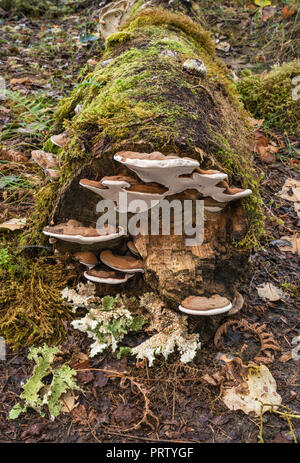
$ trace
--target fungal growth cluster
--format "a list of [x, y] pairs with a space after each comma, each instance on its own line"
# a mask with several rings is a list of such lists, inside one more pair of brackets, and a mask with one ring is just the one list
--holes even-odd
[[[227, 297], [228, 293], [219, 282], [205, 290], [206, 266], [211, 273], [217, 281], [221, 279], [213, 274], [211, 260], [217, 268], [217, 258], [214, 254], [214, 230], [217, 228], [225, 243], [227, 230], [238, 228], [239, 219], [237, 212], [226, 212], [231, 203], [252, 194], [251, 190], [229, 187], [226, 174], [217, 170], [201, 170], [198, 160], [174, 155], [165, 155], [160, 152], [145, 153], [130, 151], [119, 151], [114, 156], [114, 160], [135, 174], [127, 173], [103, 177], [100, 181], [80, 179], [80, 186], [95, 193], [104, 199], [113, 201], [116, 212], [134, 214], [136, 200], [143, 200], [144, 208], [141, 212], [147, 212], [164, 199], [196, 199], [204, 201], [205, 220], [208, 238], [203, 244], [189, 249], [184, 247], [181, 237], [173, 236], [150, 236], [138, 235], [130, 238], [122, 226], [107, 225], [102, 228], [93, 228], [75, 220], [70, 220], [65, 223], [46, 227], [43, 232], [49, 237], [85, 246], [80, 252], [73, 253], [73, 257], [86, 267], [85, 278], [95, 283], [114, 285], [125, 283], [137, 274], [142, 274], [148, 284], [154, 268], [159, 268], [159, 275], [164, 274], [171, 282], [171, 289], [176, 296], [177, 306], [180, 311], [190, 315], [209, 316], [221, 314], [230, 310], [232, 305]], [[162, 287], [159, 277], [152, 285], [168, 296], [169, 286]], [[190, 289], [181, 292], [180, 284], [187, 276]], [[120, 203], [120, 193], [126, 193], [127, 201], [125, 206]], [[168, 251], [174, 245], [178, 247], [170, 261]], [[226, 217], [231, 217], [237, 215], [234, 223], [226, 224]], [[188, 264], [182, 272], [180, 267], [183, 256]], [[199, 271], [191, 265], [193, 258], [199, 268], [203, 262], [203, 268]], [[128, 240], [126, 250], [120, 243]], [[119, 246], [119, 252], [110, 249]], [[178, 276], [178, 285], [172, 275]], [[220, 289], [220, 295], [215, 289]]]
[[100, 9], [99, 16], [99, 32], [101, 36], [105, 39], [113, 33], [117, 32], [122, 20], [124, 15], [130, 6], [133, 2], [132, 0], [122, 0], [118, 1], [112, 2]]

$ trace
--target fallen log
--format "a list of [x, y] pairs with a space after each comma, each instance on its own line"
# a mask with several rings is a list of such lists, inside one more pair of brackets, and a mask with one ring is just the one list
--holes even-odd
[[[201, 321], [205, 331], [208, 323], [215, 325], [212, 315], [228, 311], [248, 261], [250, 248], [256, 244], [264, 226], [258, 189], [259, 177], [252, 160], [253, 142], [251, 120], [240, 102], [228, 69], [215, 55], [213, 40], [203, 26], [204, 22], [198, 2], [160, 1], [121, 1], [108, 3], [100, 12], [99, 29], [107, 49], [94, 69], [85, 75], [70, 97], [63, 100], [56, 114], [55, 136], [44, 146], [45, 151], [57, 151], [60, 167], [60, 178], [37, 198], [37, 207], [33, 222], [41, 221], [40, 213], [46, 204], [51, 207], [48, 224], [44, 231], [59, 252], [67, 253], [88, 267], [85, 277], [99, 284], [99, 293], [105, 294], [114, 284], [123, 283], [118, 291], [134, 293], [135, 288], [144, 286], [158, 293], [169, 306], [187, 313], [206, 316]], [[150, 206], [150, 200], [159, 205], [161, 200], [194, 203], [189, 225], [197, 236], [197, 201], [201, 202], [204, 221], [204, 241], [194, 244], [187, 241], [188, 233], [176, 234], [176, 225], [186, 222], [180, 211], [172, 217], [169, 234], [164, 235], [160, 227], [158, 235], [151, 232], [151, 211], [157, 206]], [[132, 236], [124, 230], [119, 193], [125, 193], [130, 200], [127, 211], [132, 218], [135, 214], [130, 208], [131, 201], [143, 199], [145, 203], [144, 213], [150, 221], [140, 226], [138, 235]], [[114, 201], [118, 222], [115, 228], [98, 227], [99, 212], [95, 209], [101, 198]]]

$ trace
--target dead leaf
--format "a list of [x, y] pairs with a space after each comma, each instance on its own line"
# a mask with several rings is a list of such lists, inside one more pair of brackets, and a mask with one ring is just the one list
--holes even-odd
[[282, 17], [285, 19], [287, 19], [295, 14], [297, 10], [297, 7], [295, 5], [289, 6], [285, 5], [282, 11]]
[[[280, 405], [282, 400], [280, 395], [277, 392], [277, 387], [276, 382], [268, 368], [264, 365], [260, 365], [259, 367], [253, 367], [248, 365], [248, 370], [246, 384], [248, 388], [246, 395], [243, 389], [243, 393], [239, 390], [238, 386], [226, 389], [224, 391], [222, 399], [226, 406], [231, 410], [241, 410], [246, 414], [254, 413], [257, 416], [269, 410], [276, 405]], [[264, 404], [270, 404], [267, 406], [262, 406], [261, 402]]]
[[0, 224], [0, 230], [8, 230], [12, 231], [19, 230], [24, 228], [26, 224], [26, 218], [20, 218], [22, 219], [16, 218], [14, 218]]
[[71, 413], [73, 420], [73, 421], [75, 424], [86, 425], [88, 421], [88, 417], [86, 409], [84, 405], [78, 405], [77, 407], [73, 409]]
[[13, 85], [18, 85], [33, 84], [34, 82], [31, 78], [27, 77], [24, 77], [20, 78], [14, 78], [10, 80], [10, 84]]
[[282, 246], [279, 244], [277, 245], [279, 246], [281, 251], [290, 252], [300, 255], [300, 239], [298, 235], [299, 234], [295, 234], [291, 236], [285, 236], [280, 238], [281, 241], [285, 241], [290, 243], [290, 245], [286, 245]]
[[74, 407], [78, 405], [76, 402], [76, 401], [78, 398], [78, 396], [75, 396], [73, 392], [74, 391], [69, 391], [67, 392], [61, 396], [61, 399], [63, 403], [63, 407], [61, 408], [61, 412], [66, 413], [70, 413], [74, 408]]
[[258, 286], [257, 289], [258, 294], [262, 299], [272, 301], [277, 301], [283, 298], [283, 294], [282, 290], [278, 288], [271, 283], [265, 283]]
[[292, 359], [292, 353], [289, 351], [284, 353], [280, 356], [279, 361], [283, 363], [284, 363]]
[[27, 162], [28, 162], [28, 158], [20, 152], [15, 150], [10, 150], [2, 149], [1, 152], [1, 159], [6, 160], [8, 160], [16, 163]]
[[290, 201], [296, 202], [300, 202], [300, 181], [291, 178], [287, 178], [281, 190], [278, 194], [281, 198]]
[[267, 138], [266, 137], [263, 133], [259, 131], [255, 131], [254, 133], [255, 141], [254, 152], [258, 154], [260, 159], [264, 162], [268, 163], [272, 163], [276, 160], [275, 153], [278, 152], [278, 148], [272, 144], [268, 144]]

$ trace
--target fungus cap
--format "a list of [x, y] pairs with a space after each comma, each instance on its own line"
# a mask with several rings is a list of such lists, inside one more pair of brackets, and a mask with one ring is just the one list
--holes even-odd
[[231, 302], [226, 298], [216, 294], [209, 298], [196, 296], [191, 296], [183, 300], [179, 308], [180, 311], [191, 315], [205, 316], [209, 316], [221, 314], [229, 311], [232, 307]]
[[118, 271], [129, 273], [144, 273], [144, 265], [143, 261], [134, 257], [125, 255], [125, 256], [114, 255], [111, 250], [106, 250], [101, 252], [100, 256], [100, 260], [106, 265], [111, 268]]
[[100, 229], [98, 228], [86, 227], [81, 223], [74, 220], [70, 220], [65, 223], [52, 226], [45, 227], [43, 231], [45, 235], [60, 239], [64, 241], [72, 242], [82, 244], [91, 244], [103, 242], [112, 240], [121, 236], [125, 236], [125, 230], [121, 227], [117, 227], [117, 229], [109, 225], [106, 226]]
[[62, 147], [66, 146], [69, 143], [70, 139], [70, 138], [67, 132], [63, 132], [63, 133], [56, 135], [51, 136], [51, 142], [57, 146]]
[[89, 251], [82, 251], [74, 254], [74, 258], [82, 264], [86, 266], [90, 269], [96, 266], [99, 262], [95, 254]]
[[97, 265], [96, 267], [85, 272], [84, 273], [85, 278], [96, 283], [109, 284], [118, 284], [125, 283], [129, 279], [135, 275], [116, 271], [101, 265]]

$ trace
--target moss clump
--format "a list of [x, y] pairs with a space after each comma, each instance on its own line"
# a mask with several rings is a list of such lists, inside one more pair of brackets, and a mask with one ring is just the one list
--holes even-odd
[[245, 106], [256, 118], [264, 118], [268, 126], [287, 132], [292, 135], [300, 136], [300, 91], [295, 88], [300, 85], [300, 81], [292, 81], [295, 77], [300, 76], [300, 60], [295, 60], [289, 63], [286, 63], [280, 66], [275, 66], [270, 72], [259, 75], [255, 75], [251, 73], [243, 77], [238, 83], [238, 88]]
[[46, 257], [32, 258], [12, 248], [8, 248], [8, 252], [12, 257], [13, 265], [8, 261], [7, 265], [1, 265], [0, 282], [0, 335], [14, 348], [26, 345], [27, 346], [40, 341], [57, 342], [61, 341], [65, 333], [65, 329], [62, 321], [70, 317], [70, 312], [63, 302], [61, 295], [61, 291], [72, 276], [68, 270], [68, 275], [63, 265], [51, 263], [51, 259]]
[[130, 40], [132, 38], [132, 34], [130, 32], [122, 31], [124, 32], [119, 32], [111, 34], [107, 39], [106, 42], [106, 49], [109, 50], [115, 46], [118, 45], [125, 43], [125, 42]]
[[52, 182], [41, 188], [36, 194], [35, 197], [35, 206], [30, 216], [27, 221], [27, 225], [30, 231], [24, 233], [23, 240], [28, 244], [36, 243], [37, 244], [41, 244], [45, 241], [45, 237], [42, 233], [43, 228], [48, 224], [49, 218], [51, 211], [54, 206], [57, 195], [59, 189], [58, 182]]
[[207, 50], [211, 55], [215, 56], [215, 47], [210, 35], [210, 33], [203, 29], [201, 25], [195, 22], [186, 15], [178, 14], [162, 9], [154, 9], [144, 9], [133, 16], [129, 24], [125, 24], [122, 29], [133, 30], [144, 27], [146, 25], [160, 26], [182, 32], [188, 37], [192, 38], [198, 45], [198, 47]]
[[[216, 156], [216, 164], [232, 178], [236, 178], [240, 180], [240, 183], [243, 188], [252, 190], [252, 194], [243, 200], [243, 202], [249, 223], [249, 227], [246, 235], [240, 242], [234, 243], [237, 247], [244, 248], [251, 248], [258, 246], [259, 240], [265, 233], [265, 217], [263, 213], [263, 202], [261, 198], [259, 185], [261, 178], [262, 180], [263, 173], [260, 174], [251, 164], [247, 158], [231, 149], [227, 140], [223, 140], [224, 146], [217, 151]], [[220, 165], [217, 159], [222, 160]], [[241, 171], [244, 174], [241, 176]]]

